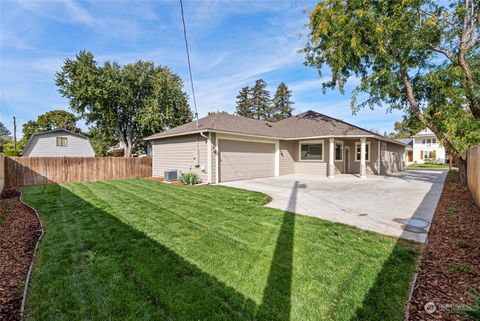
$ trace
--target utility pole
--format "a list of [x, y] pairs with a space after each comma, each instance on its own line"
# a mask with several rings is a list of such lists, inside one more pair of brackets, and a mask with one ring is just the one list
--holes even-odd
[[17, 117], [13, 116], [13, 142], [14, 150], [18, 149], [17, 148], [16, 133], [16, 118]]

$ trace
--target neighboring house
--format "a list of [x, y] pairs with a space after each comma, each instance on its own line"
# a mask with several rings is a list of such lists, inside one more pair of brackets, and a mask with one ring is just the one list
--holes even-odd
[[313, 111], [306, 112], [277, 122], [262, 121], [223, 113], [215, 113], [199, 120], [188, 123], [145, 138], [152, 143], [153, 177], [163, 177], [165, 170], [192, 171], [197, 172], [201, 177], [203, 182], [216, 183], [234, 180], [267, 177], [298, 173], [312, 175], [327, 175], [332, 178], [337, 174], [347, 173], [358, 174], [363, 178], [368, 174], [380, 174], [404, 170], [403, 157], [406, 145], [364, 129]]
[[95, 154], [90, 142], [86, 136], [63, 129], [56, 129], [46, 132], [36, 133], [31, 136], [22, 152], [22, 156], [27, 157], [94, 157]]
[[429, 129], [425, 129], [410, 137], [406, 139], [397, 139], [397, 141], [404, 143], [410, 146], [410, 147], [406, 149], [405, 160], [406, 164], [422, 164], [426, 162], [436, 163], [440, 163], [442, 164], [446, 163], [446, 152], [444, 146], [440, 142], [433, 132]]

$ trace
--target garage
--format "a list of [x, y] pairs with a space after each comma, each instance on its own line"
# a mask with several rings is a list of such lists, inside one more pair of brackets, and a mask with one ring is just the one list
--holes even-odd
[[246, 141], [242, 141], [221, 139], [218, 142], [220, 170], [219, 177], [222, 182], [237, 180], [257, 178], [270, 177], [275, 175], [275, 143], [265, 143]]

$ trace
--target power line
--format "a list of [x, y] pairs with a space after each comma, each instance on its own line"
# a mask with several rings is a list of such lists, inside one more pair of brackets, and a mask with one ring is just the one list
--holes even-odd
[[192, 74], [190, 58], [189, 51], [185, 22], [184, 15], [183, 3], [182, 0], [180, 0], [181, 13], [182, 19], [184, 38], [185, 44], [187, 57], [189, 73], [191, 85], [193, 101], [194, 103], [195, 115], [196, 121], [196, 125], [198, 128], [198, 115], [196, 101], [194, 87]]

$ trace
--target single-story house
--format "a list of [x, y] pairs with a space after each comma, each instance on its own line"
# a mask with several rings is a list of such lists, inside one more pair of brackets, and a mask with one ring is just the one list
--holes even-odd
[[427, 128], [408, 138], [396, 140], [400, 142], [408, 145], [405, 156], [405, 162], [408, 164], [422, 164], [427, 162], [434, 163], [445, 164], [447, 160], [445, 147], [441, 143], [434, 133], [429, 129]]
[[86, 136], [64, 129], [55, 129], [46, 132], [34, 133], [30, 138], [25, 146], [21, 155], [25, 157], [94, 157], [95, 153], [89, 140]]
[[403, 157], [406, 145], [351, 124], [313, 111], [309, 111], [275, 122], [270, 122], [242, 117], [221, 112], [200, 119], [145, 138], [152, 144], [153, 177], [163, 177], [166, 170], [177, 170], [181, 172], [193, 171], [199, 174], [203, 182], [214, 183], [235, 180], [267, 177], [299, 173], [311, 175], [325, 175], [331, 178], [338, 174], [348, 173], [357, 174], [362, 178], [372, 174], [376, 175], [403, 170], [404, 166]]

